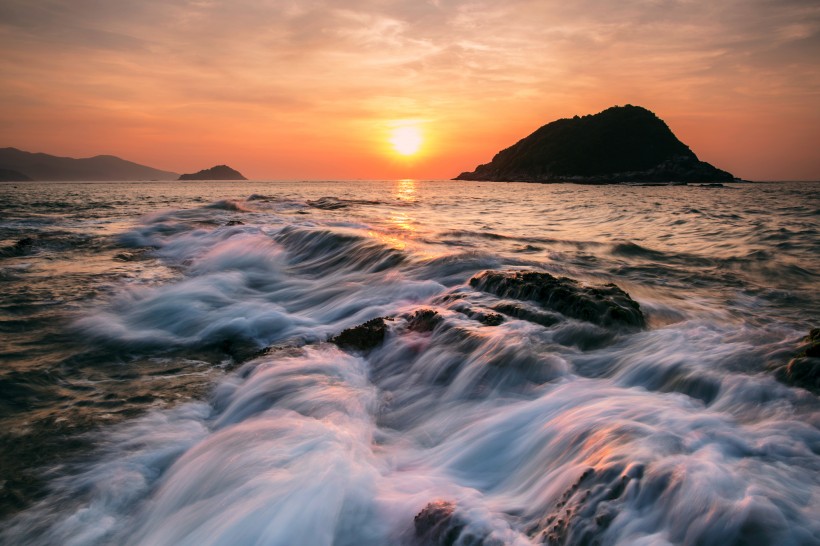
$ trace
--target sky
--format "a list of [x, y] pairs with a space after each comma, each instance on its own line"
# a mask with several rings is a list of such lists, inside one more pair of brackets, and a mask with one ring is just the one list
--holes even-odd
[[[411, 0], [0, 0], [0, 145], [75, 157], [111, 154], [162, 169], [189, 173], [223, 162], [256, 179], [449, 178], [473, 168], [551, 120], [598, 112], [613, 105], [634, 104], [653, 110], [702, 159], [743, 178], [755, 180], [820, 180], [820, 3], [816, 0]], [[395, 149], [396, 132], [408, 129], [418, 141], [418, 152], [405, 156]]]

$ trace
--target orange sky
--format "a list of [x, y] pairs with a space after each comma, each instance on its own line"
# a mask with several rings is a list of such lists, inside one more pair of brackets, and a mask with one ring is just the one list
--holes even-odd
[[[585, 0], [429, 1], [351, 0], [323, 1], [253, 0], [0, 0], [0, 145], [77, 157], [106, 153], [176, 172], [190, 172], [224, 162], [253, 178], [288, 179], [405, 178], [448, 178], [490, 160], [493, 154], [556, 118], [597, 112], [611, 105], [631, 103], [653, 109], [700, 158], [746, 179], [820, 179], [820, 4], [814, 0]], [[408, 122], [420, 127], [425, 140], [418, 154], [406, 159], [391, 151], [390, 130]]]

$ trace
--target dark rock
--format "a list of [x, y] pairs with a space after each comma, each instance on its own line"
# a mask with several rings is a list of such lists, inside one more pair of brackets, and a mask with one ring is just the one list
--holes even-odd
[[586, 321], [602, 326], [645, 327], [645, 319], [639, 305], [624, 291], [614, 284], [608, 284], [601, 286], [584, 286], [572, 279], [563, 277], [558, 278], [544, 272], [528, 271], [484, 271], [468, 281], [473, 288], [494, 294], [500, 297], [534, 301], [544, 307], [558, 312], [568, 317]]
[[23, 181], [31, 181], [32, 179], [28, 176], [14, 169], [0, 168], [0, 181], [4, 182]]
[[414, 314], [408, 318], [408, 329], [417, 332], [427, 332], [431, 331], [441, 322], [442, 318], [437, 311], [429, 309], [422, 309], [414, 312]]
[[456, 180], [516, 181], [529, 182], [569, 182], [599, 184], [627, 182], [731, 182], [735, 180], [731, 174], [699, 160], [695, 154], [675, 136], [666, 124], [651, 111], [637, 106], [612, 107], [597, 114], [554, 121], [540, 128], [514, 145], [496, 154], [490, 163], [480, 165], [472, 172], [461, 173]]
[[541, 325], [547, 327], [553, 326], [561, 321], [560, 316], [552, 312], [541, 310], [522, 302], [503, 301], [493, 306], [493, 309], [512, 317]]
[[196, 173], [180, 175], [179, 180], [248, 180], [242, 174], [226, 165], [218, 165], [211, 168], [202, 170]]
[[504, 317], [497, 313], [493, 313], [490, 312], [486, 313], [481, 313], [476, 317], [478, 321], [487, 326], [498, 326], [504, 322]]
[[331, 338], [329, 341], [344, 349], [364, 351], [374, 348], [383, 342], [386, 334], [387, 328], [384, 317], [377, 317], [355, 327], [343, 330], [340, 334]]
[[601, 538], [619, 512], [619, 506], [624, 503], [623, 495], [632, 480], [638, 481], [643, 478], [643, 465], [634, 464], [627, 467], [615, 465], [597, 470], [589, 468], [557, 499], [551, 512], [530, 528], [527, 532], [539, 542], [550, 545], [577, 544], [602, 544]]
[[781, 381], [788, 384], [805, 388], [814, 392], [820, 392], [820, 328], [815, 328], [802, 340], [803, 344], [799, 346], [795, 355], [786, 365], [779, 368], [775, 371], [775, 376]]
[[138, 249], [138, 250], [122, 252], [116, 254], [113, 258], [114, 260], [124, 262], [132, 262], [144, 260], [149, 258], [151, 249], [148, 248]]
[[241, 225], [246, 225], [240, 220], [231, 220], [225, 223], [225, 227]]
[[318, 208], [324, 210], [336, 210], [345, 208], [349, 205], [340, 199], [333, 197], [322, 197], [315, 200], [308, 200], [307, 204], [314, 208]]
[[428, 504], [415, 516], [414, 521], [415, 532], [421, 546], [453, 546], [457, 545], [470, 546], [503, 546], [502, 542], [489, 536], [490, 530], [468, 529], [468, 520], [458, 512], [455, 504], [451, 501], [437, 500]]

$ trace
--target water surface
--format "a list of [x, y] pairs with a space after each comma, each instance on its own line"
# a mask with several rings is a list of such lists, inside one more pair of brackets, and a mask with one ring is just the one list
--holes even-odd
[[[730, 184], [720, 188], [551, 185], [410, 181], [0, 184], [0, 321], [0, 493], [3, 543], [15, 544], [630, 544], [820, 544], [820, 406], [814, 393], [777, 382], [770, 370], [785, 363], [820, 315], [820, 185], [807, 183]], [[472, 288], [467, 281], [484, 270], [535, 269], [593, 284], [616, 283], [639, 302], [649, 324], [645, 330], [613, 329], [555, 315], [541, 323], [505, 315], [497, 326], [481, 319], [511, 303]], [[370, 352], [343, 351], [326, 340], [344, 329], [380, 316], [391, 317], [385, 342]], [[408, 319], [418, 309], [436, 310], [442, 319], [431, 332], [411, 329]]]

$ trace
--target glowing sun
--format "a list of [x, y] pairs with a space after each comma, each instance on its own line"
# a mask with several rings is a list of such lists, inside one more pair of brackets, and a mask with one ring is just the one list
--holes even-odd
[[403, 126], [393, 129], [389, 140], [396, 152], [402, 155], [412, 155], [418, 152], [421, 146], [423, 139], [420, 129], [415, 126]]

